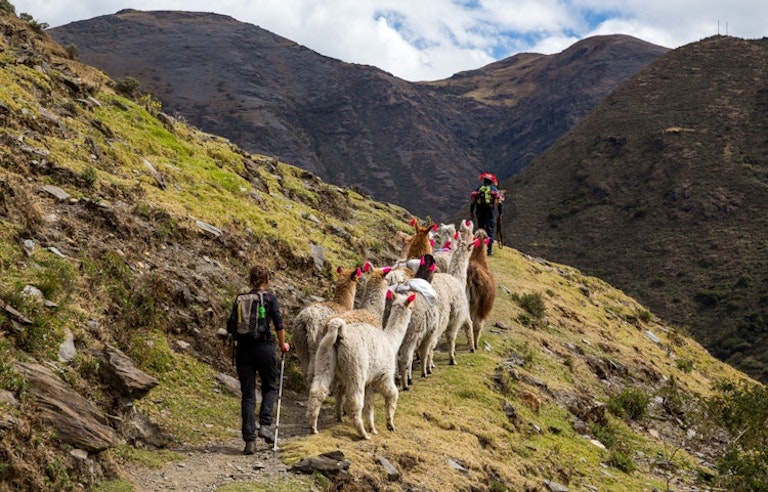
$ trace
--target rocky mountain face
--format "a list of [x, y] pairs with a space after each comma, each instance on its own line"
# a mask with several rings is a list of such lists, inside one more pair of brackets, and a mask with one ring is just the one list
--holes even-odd
[[768, 202], [768, 40], [749, 41], [728, 37], [713, 37], [669, 52], [624, 84], [570, 132], [506, 184], [509, 190], [505, 221], [508, 243], [530, 253], [575, 265], [614, 283], [645, 303], [659, 315], [691, 330], [713, 353], [763, 381], [768, 381], [768, 300], [764, 292], [768, 275], [768, 214], [765, 207]]
[[667, 50], [626, 36], [604, 36], [584, 40], [558, 55], [523, 54], [437, 82], [410, 83], [373, 67], [344, 63], [322, 55], [258, 27], [216, 14], [160, 11], [146, 12], [128, 10], [63, 26], [48, 31], [63, 45], [75, 45], [82, 60], [105, 71], [115, 80], [132, 77], [162, 102], [167, 112], [179, 115], [206, 131], [224, 136], [249, 151], [272, 155], [303, 168], [332, 183], [353, 187], [382, 201], [396, 203], [417, 214], [445, 220], [463, 206], [480, 170], [490, 169], [503, 178], [511, 176], [576, 123], [617, 86]]

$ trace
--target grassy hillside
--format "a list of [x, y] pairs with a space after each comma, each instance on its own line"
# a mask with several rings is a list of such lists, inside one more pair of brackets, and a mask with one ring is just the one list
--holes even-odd
[[[312, 296], [329, 297], [336, 265], [391, 262], [397, 254], [396, 230], [408, 231], [411, 214], [399, 207], [373, 201], [351, 190], [330, 186], [294, 167], [265, 156], [247, 154], [224, 139], [203, 133], [164, 114], [152, 97], [127, 98], [114, 91], [120, 85], [71, 59], [73, 52], [53, 44], [35, 25], [0, 12], [0, 160], [0, 301], [0, 490], [140, 490], [141, 480], [169, 462], [182, 468], [191, 454], [205, 452], [208, 460], [232, 461], [232, 446], [238, 446], [239, 399], [227, 395], [216, 379], [219, 373], [233, 374], [228, 352], [215, 337], [251, 262], [263, 262], [275, 271], [274, 285], [288, 322]], [[434, 375], [401, 394], [394, 433], [384, 430], [370, 441], [358, 441], [349, 423], [330, 423], [331, 398], [319, 434], [308, 436], [300, 407], [306, 392], [292, 356], [287, 365], [285, 424], [290, 427], [277, 458], [288, 465], [322, 452], [341, 450], [352, 463], [349, 478], [339, 485], [317, 474], [309, 477], [288, 473], [271, 482], [270, 475], [234, 474], [228, 485], [200, 481], [193, 486], [224, 490], [374, 490], [544, 490], [550, 480], [575, 490], [684, 490], [701, 481], [717, 484], [715, 465], [726, 444], [705, 431], [715, 417], [698, 413], [718, 382], [747, 380], [745, 376], [709, 356], [694, 340], [664, 324], [637, 302], [597, 278], [505, 248], [490, 259], [499, 290], [490, 325], [476, 354], [459, 345], [459, 365], [448, 366], [441, 346]], [[107, 345], [116, 346], [161, 383], [127, 410], [143, 414], [172, 437], [164, 449], [122, 441], [106, 451], [81, 456], [41, 416], [39, 402], [15, 364], [34, 361], [51, 368], [61, 380], [113, 418], [115, 428], [127, 409], [101, 375], [98, 351]], [[78, 354], [67, 363], [57, 354], [70, 331]], [[377, 459], [384, 457], [402, 472], [399, 481], [389, 481]], [[39, 288], [45, 303], [25, 294], [27, 285]]]

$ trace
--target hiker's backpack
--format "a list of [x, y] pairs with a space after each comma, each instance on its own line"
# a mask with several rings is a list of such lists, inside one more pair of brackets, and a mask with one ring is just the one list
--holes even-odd
[[261, 291], [257, 293], [240, 294], [237, 298], [237, 323], [236, 334], [239, 339], [247, 335], [256, 340], [266, 340], [269, 335], [269, 329], [268, 320], [266, 316], [265, 292]]
[[483, 185], [478, 188], [477, 193], [475, 199], [476, 205], [489, 206], [493, 204], [493, 194], [492, 189], [490, 185]]

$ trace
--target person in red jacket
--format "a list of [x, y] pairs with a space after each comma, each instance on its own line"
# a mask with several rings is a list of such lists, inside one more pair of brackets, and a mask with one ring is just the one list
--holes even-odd
[[255, 396], [256, 374], [261, 378], [261, 400], [258, 436], [263, 438], [269, 443], [274, 443], [274, 434], [272, 430], [273, 410], [277, 395], [277, 360], [274, 340], [269, 329], [270, 321], [274, 328], [280, 350], [285, 354], [291, 347], [286, 343], [278, 299], [268, 290], [270, 274], [268, 269], [260, 265], [251, 267], [249, 274], [250, 292], [238, 295], [233, 305], [231, 314], [227, 322], [227, 332], [233, 335], [236, 341], [235, 362], [242, 393], [241, 402], [242, 436], [246, 444], [244, 454], [254, 454], [257, 434], [255, 408], [256, 400]]
[[496, 220], [495, 213], [497, 211], [500, 218], [503, 213], [503, 197], [498, 187], [498, 181], [495, 175], [489, 172], [483, 172], [479, 177], [481, 184], [474, 190], [470, 193], [470, 215], [472, 219], [476, 221], [477, 228], [481, 228], [485, 230], [488, 235], [489, 241], [487, 247], [487, 254], [492, 256]]

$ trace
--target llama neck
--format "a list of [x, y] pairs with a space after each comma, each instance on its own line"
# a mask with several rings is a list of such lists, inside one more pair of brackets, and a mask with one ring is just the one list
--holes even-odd
[[475, 247], [470, 256], [469, 261], [479, 267], [484, 268], [488, 271], [487, 252], [484, 244], [476, 248]]
[[357, 283], [357, 277], [352, 278], [351, 274], [343, 272], [340, 276], [337, 282], [333, 301], [339, 304], [350, 310], [354, 308], [354, 301], [356, 293]]
[[360, 307], [372, 313], [380, 318], [383, 318], [385, 303], [385, 299], [387, 283], [386, 279], [380, 275], [372, 275], [366, 284], [364, 293]]
[[411, 317], [412, 310], [403, 300], [393, 305], [391, 310], [384, 330], [384, 334], [392, 347], [399, 347], [405, 336]]

